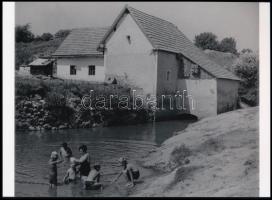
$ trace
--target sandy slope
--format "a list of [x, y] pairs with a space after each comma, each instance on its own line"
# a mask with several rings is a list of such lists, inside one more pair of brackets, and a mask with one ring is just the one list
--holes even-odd
[[159, 176], [149, 178], [145, 180], [143, 184], [137, 185], [136, 190], [132, 195], [135, 196], [258, 196], [258, 189], [259, 182], [258, 177], [259, 173], [258, 160], [258, 153], [259, 133], [258, 129], [259, 117], [258, 111], [260, 107], [254, 107], [234, 111], [222, 114], [215, 117], [206, 118], [198, 122], [191, 125], [186, 129], [164, 142], [162, 146], [157, 150], [148, 155], [145, 159], [144, 167], [161, 170], [163, 174]]

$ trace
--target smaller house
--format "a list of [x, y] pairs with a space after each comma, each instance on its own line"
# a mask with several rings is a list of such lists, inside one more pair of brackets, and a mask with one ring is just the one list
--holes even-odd
[[53, 70], [55, 62], [55, 60], [54, 59], [44, 58], [38, 58], [29, 64], [30, 70], [30, 74], [35, 75], [39, 75], [52, 76], [53, 74]]
[[85, 28], [73, 29], [57, 50], [51, 56], [57, 59], [56, 73], [53, 75], [59, 78], [65, 79], [82, 80], [88, 81], [103, 82], [105, 78], [104, 56], [102, 52], [97, 51], [97, 47], [102, 38], [105, 34], [108, 28], [102, 27], [95, 27], [91, 28]]

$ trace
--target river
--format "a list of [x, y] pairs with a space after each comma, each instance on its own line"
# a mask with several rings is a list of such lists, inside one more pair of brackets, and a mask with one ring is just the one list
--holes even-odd
[[[120, 156], [128, 157], [128, 161], [136, 164], [144, 156], [150, 151], [159, 146], [163, 141], [172, 136], [175, 131], [179, 131], [185, 129], [193, 120], [175, 120], [128, 126], [100, 127], [89, 129], [75, 129], [41, 132], [16, 132], [15, 175], [15, 195], [18, 197], [32, 196], [49, 197], [53, 196], [70, 197], [80, 197], [91, 196], [95, 197], [108, 196], [127, 196], [123, 189], [124, 181], [121, 177], [118, 183], [111, 185], [108, 184], [116, 175], [120, 171], [120, 167], [117, 161]], [[86, 144], [91, 157], [91, 165], [95, 162], [101, 164], [101, 182], [106, 187], [101, 191], [97, 191], [83, 190], [81, 183], [66, 185], [60, 185], [55, 189], [49, 189], [48, 184], [48, 173], [49, 169], [48, 162], [50, 155], [52, 151], [58, 151], [62, 142], [67, 142], [72, 150], [75, 157], [79, 157], [78, 148], [80, 144]], [[69, 167], [69, 163], [65, 164], [62, 163], [58, 165], [58, 182], [61, 182], [66, 171]], [[141, 174], [142, 181], [144, 181], [144, 177], [149, 175], [148, 170], [143, 170]]]

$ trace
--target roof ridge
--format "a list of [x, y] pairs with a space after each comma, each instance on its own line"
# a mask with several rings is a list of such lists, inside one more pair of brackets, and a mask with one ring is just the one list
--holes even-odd
[[86, 27], [72, 28], [71, 31], [74, 30], [80, 30], [93, 29], [108, 29], [111, 27], [109, 26], [97, 26], [93, 27]]
[[135, 10], [139, 12], [149, 16], [160, 20], [168, 23], [174, 26], [175, 27], [177, 27], [175, 24], [167, 20], [161, 18], [147, 13], [142, 11], [130, 6], [126, 6], [126, 7], [129, 11], [130, 9]]
[[117, 17], [108, 31], [98, 45], [97, 50], [101, 51], [104, 47], [104, 43], [114, 29], [117, 24], [127, 11], [132, 17], [144, 34], [151, 44], [154, 49], [159, 50], [163, 50], [176, 53], [181, 53], [192, 61], [200, 66], [214, 76], [218, 78], [222, 78], [237, 79], [232, 72], [228, 73], [223, 67], [212, 60], [199, 48], [194, 45], [193, 41], [190, 40], [176, 25], [171, 22], [144, 12], [127, 5], [125, 6]]
[[72, 29], [70, 33], [52, 55], [61, 57], [62, 56], [86, 55], [102, 55], [102, 53], [98, 52], [96, 48], [99, 42], [102, 38], [105, 33], [109, 28], [110, 27], [100, 26], [98, 27], [88, 27], [76, 28]]

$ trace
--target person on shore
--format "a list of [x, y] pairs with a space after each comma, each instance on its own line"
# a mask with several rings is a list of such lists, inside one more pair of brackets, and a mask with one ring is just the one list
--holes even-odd
[[72, 157], [70, 159], [71, 165], [70, 163], [70, 167], [67, 171], [63, 179], [63, 183], [66, 184], [68, 184], [72, 182], [75, 182], [76, 178], [76, 166], [75, 159], [76, 158]]
[[55, 151], [54, 150], [51, 154], [50, 158], [48, 164], [49, 162], [50, 167], [49, 178], [49, 184], [50, 188], [52, 188], [56, 186], [57, 186], [57, 164], [58, 164], [64, 161], [62, 159], [58, 159], [59, 157], [57, 152]]
[[112, 183], [117, 181], [121, 175], [124, 175], [126, 178], [128, 182], [127, 187], [134, 187], [135, 185], [135, 180], [136, 180], [140, 177], [140, 173], [138, 169], [133, 165], [127, 162], [128, 161], [124, 158], [122, 157], [118, 160], [119, 162], [123, 168], [122, 170], [112, 182]]
[[90, 156], [88, 152], [87, 151], [87, 147], [86, 145], [82, 145], [79, 147], [79, 151], [81, 155], [82, 156], [78, 159], [75, 159], [75, 163], [78, 165], [80, 165], [79, 169], [80, 177], [83, 179], [81, 180], [85, 180], [89, 174], [90, 170], [91, 170], [90, 165]]
[[100, 175], [101, 177], [100, 172], [101, 166], [99, 164], [95, 164], [91, 170], [89, 174], [84, 183], [84, 189], [100, 189], [98, 188], [102, 189], [102, 184], [100, 182]]
[[67, 146], [69, 145], [65, 142], [63, 143], [62, 144], [60, 148], [59, 154], [61, 158], [66, 160], [66, 161], [70, 159], [72, 156], [72, 151], [70, 147]]

